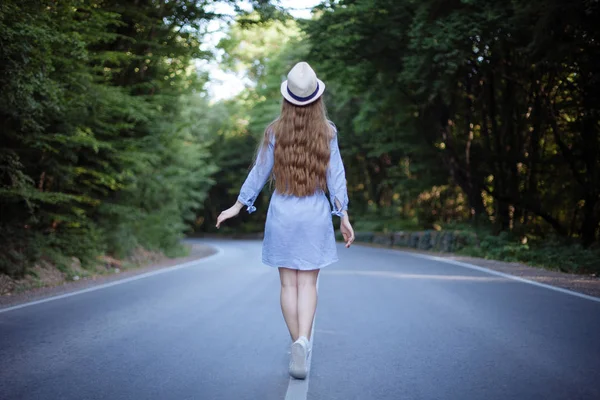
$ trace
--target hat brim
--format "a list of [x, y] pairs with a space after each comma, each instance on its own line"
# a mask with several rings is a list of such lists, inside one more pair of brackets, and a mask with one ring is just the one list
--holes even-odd
[[325, 84], [321, 80], [317, 79], [318, 85], [319, 85], [319, 89], [317, 93], [314, 97], [309, 100], [305, 101], [299, 101], [295, 99], [289, 94], [287, 84], [288, 81], [286, 79], [281, 85], [281, 93], [286, 100], [295, 105], [304, 106], [314, 102], [321, 97], [325, 90]]

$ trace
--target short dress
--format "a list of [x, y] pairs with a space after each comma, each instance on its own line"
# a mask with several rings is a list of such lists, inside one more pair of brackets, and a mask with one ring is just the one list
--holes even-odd
[[[343, 216], [342, 212], [348, 208], [348, 199], [345, 172], [337, 141], [337, 129], [331, 123], [334, 134], [330, 144], [330, 160], [327, 172], [327, 186], [329, 197], [321, 190], [312, 195], [301, 197], [280, 194], [276, 190], [271, 198], [267, 214], [262, 251], [262, 262], [268, 266], [289, 268], [299, 270], [310, 270], [319, 269], [338, 261], [332, 215]], [[247, 211], [252, 214], [256, 209], [253, 204], [271, 174], [273, 168], [275, 140], [273, 136], [267, 148], [260, 152], [253, 167], [241, 188], [238, 200], [248, 207]], [[340, 204], [339, 209], [335, 200]]]

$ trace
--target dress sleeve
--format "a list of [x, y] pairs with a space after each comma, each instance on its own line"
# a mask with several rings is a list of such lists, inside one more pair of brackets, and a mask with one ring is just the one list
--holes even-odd
[[343, 211], [348, 209], [349, 200], [348, 199], [346, 181], [345, 170], [340, 153], [337, 138], [337, 131], [332, 124], [335, 133], [330, 145], [331, 149], [330, 161], [327, 173], [327, 183], [330, 199], [333, 209], [332, 214], [341, 217], [343, 216]]
[[271, 173], [274, 161], [274, 144], [272, 139], [267, 146], [260, 150], [256, 161], [254, 165], [241, 188], [238, 200], [242, 203], [247, 206], [248, 213], [256, 212], [256, 207], [253, 205]]

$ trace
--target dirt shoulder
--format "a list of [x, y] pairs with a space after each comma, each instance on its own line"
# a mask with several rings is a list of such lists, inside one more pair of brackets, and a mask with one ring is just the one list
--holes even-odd
[[[430, 255], [471, 264], [533, 281], [558, 287], [600, 298], [600, 277], [588, 275], [584, 275], [572, 274], [535, 267], [519, 263], [512, 263], [446, 253], [418, 250], [398, 247], [393, 249], [411, 253], [423, 254]], [[355, 245], [383, 248], [390, 248], [389, 246], [377, 245], [378, 244], [355, 243]]]
[[115, 269], [113, 273], [91, 275], [75, 281], [56, 280], [54, 285], [28, 289], [18, 292], [13, 292], [6, 294], [0, 296], [0, 309], [53, 296], [59, 295], [127, 278], [156, 270], [172, 267], [180, 264], [204, 258], [216, 253], [218, 251], [213, 247], [202, 244], [193, 243], [188, 245], [189, 249], [189, 255], [185, 257], [173, 258], [169, 258], [163, 257], [147, 265], [123, 270]]

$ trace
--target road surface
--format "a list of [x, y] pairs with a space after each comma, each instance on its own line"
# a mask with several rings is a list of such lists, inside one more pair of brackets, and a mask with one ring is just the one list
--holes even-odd
[[221, 249], [217, 255], [192, 264], [46, 302], [0, 312], [0, 399], [106, 399], [115, 400], [224, 399], [322, 399], [326, 400], [413, 399], [473, 400], [542, 399], [600, 399], [600, 302], [481, 271], [391, 250], [354, 246], [350, 249], [339, 248], [340, 262], [323, 270], [319, 282], [320, 301], [316, 315], [311, 371], [308, 381], [290, 381], [287, 371], [289, 338], [280, 313], [277, 272], [260, 264], [260, 241], [208, 241]]

